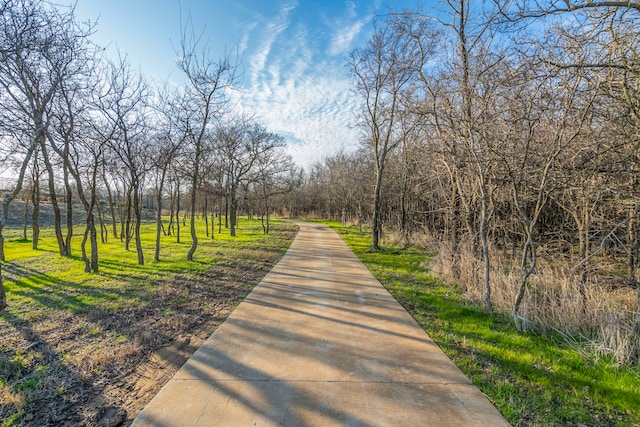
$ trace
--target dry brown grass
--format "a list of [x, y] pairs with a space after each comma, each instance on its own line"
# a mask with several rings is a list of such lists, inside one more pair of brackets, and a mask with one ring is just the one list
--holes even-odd
[[[596, 357], [607, 355], [613, 357], [619, 365], [638, 363], [638, 350], [640, 342], [633, 330], [638, 305], [636, 290], [625, 286], [611, 287], [611, 276], [604, 273], [615, 269], [608, 260], [602, 260], [602, 265], [595, 265], [589, 281], [584, 285], [584, 299], [581, 295], [579, 279], [574, 263], [562, 256], [547, 252], [540, 250], [536, 272], [530, 279], [520, 313], [531, 327], [554, 330], [573, 342], [580, 343], [581, 348]], [[483, 299], [482, 259], [475, 255], [469, 242], [462, 242], [456, 260], [452, 246], [425, 235], [412, 239], [412, 244], [418, 244], [437, 254], [428, 267], [449, 282], [457, 283], [467, 299], [482, 303]], [[491, 248], [492, 266], [491, 270], [492, 302], [496, 310], [506, 313], [511, 312], [520, 281], [519, 259], [513, 259], [505, 253]]]

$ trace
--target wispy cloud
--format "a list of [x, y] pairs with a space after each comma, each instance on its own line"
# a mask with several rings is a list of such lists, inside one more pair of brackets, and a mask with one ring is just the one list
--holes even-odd
[[273, 45], [276, 40], [281, 33], [286, 30], [289, 25], [289, 13], [296, 8], [297, 3], [286, 3], [280, 7], [279, 12], [275, 18], [266, 25], [264, 32], [261, 36], [262, 42], [257, 51], [251, 59], [251, 78], [252, 84], [256, 83], [260, 74], [264, 69]]
[[243, 56], [246, 51], [248, 47], [249, 42], [249, 38], [251, 34], [258, 24], [257, 22], [253, 22], [248, 24], [245, 29], [238, 44], [238, 52], [239, 56]]
[[368, 19], [361, 19], [345, 27], [339, 28], [334, 35], [332, 39], [327, 53], [332, 56], [337, 56], [346, 54], [351, 49], [353, 40], [358, 36]]
[[307, 166], [349, 145], [356, 145], [359, 133], [353, 127], [354, 117], [353, 113], [358, 103], [350, 89], [350, 83], [346, 78], [314, 75], [305, 75], [295, 79], [290, 77], [279, 84], [260, 85], [251, 89], [250, 96], [239, 94], [237, 102], [247, 111], [255, 114], [266, 124], [270, 131], [283, 135], [289, 146], [289, 152], [297, 163]]
[[[329, 28], [326, 23], [314, 27], [306, 21], [293, 21], [295, 4], [286, 4], [280, 8], [277, 15], [268, 22], [261, 32], [258, 26], [251, 34], [261, 38], [256, 48], [252, 47], [248, 49], [249, 80], [245, 82], [244, 89], [233, 94], [234, 103], [250, 114], [255, 114], [267, 127], [270, 131], [282, 135], [288, 145], [288, 152], [299, 165], [308, 166], [340, 150], [356, 146], [359, 139], [359, 132], [354, 125], [354, 113], [359, 102], [351, 90], [351, 83], [341, 57], [351, 49], [355, 39], [363, 30], [370, 17], [358, 17], [355, 4], [348, 2], [339, 20], [332, 22]], [[324, 33], [330, 30], [328, 39]]]

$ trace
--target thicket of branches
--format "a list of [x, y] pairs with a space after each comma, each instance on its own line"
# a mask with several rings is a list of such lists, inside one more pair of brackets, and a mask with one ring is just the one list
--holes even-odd
[[[1, 0], [0, 6], [0, 166], [4, 174], [13, 173], [15, 184], [1, 195], [0, 230], [0, 260], [5, 261], [3, 230], [7, 223], [10, 204], [19, 197], [32, 207], [32, 246], [37, 249], [39, 242], [39, 211], [44, 199], [53, 211], [55, 233], [60, 255], [72, 256], [74, 210], [81, 209], [86, 226], [81, 239], [81, 254], [88, 272], [99, 270], [99, 244], [110, 238], [120, 239], [127, 250], [134, 244], [139, 265], [145, 262], [140, 233], [143, 218], [154, 208], [157, 228], [154, 258], [160, 259], [162, 236], [173, 236], [180, 240], [180, 223], [189, 220], [192, 245], [186, 257], [193, 260], [198, 242], [194, 219], [199, 215], [206, 220], [206, 235], [213, 237], [216, 214], [220, 233], [223, 219], [234, 235], [239, 202], [243, 201], [252, 214], [261, 215], [267, 234], [271, 198], [293, 188], [299, 180], [299, 172], [286, 153], [283, 138], [269, 131], [254, 118], [245, 116], [230, 107], [228, 97], [236, 82], [236, 65], [231, 55], [215, 60], [203, 39], [196, 34], [188, 20], [184, 23], [180, 45], [176, 52], [184, 85], [155, 87], [138, 72], [132, 70], [125, 55], [113, 60], [104, 57], [102, 49], [91, 42], [91, 36], [96, 29], [93, 24], [77, 22], [73, 9], [46, 2], [27, 0]], [[0, 312], [7, 306], [0, 273]], [[163, 210], [172, 219], [163, 222]], [[149, 192], [156, 196], [148, 203]]]
[[367, 220], [373, 229], [373, 250], [383, 226], [406, 243], [421, 240], [439, 254], [432, 267], [448, 275], [491, 311], [496, 307], [511, 314], [517, 328], [551, 327], [574, 339], [585, 340], [603, 353], [613, 354], [621, 363], [637, 362], [640, 357], [639, 214], [640, 70], [639, 5], [635, 2], [561, 1], [471, 2], [464, 0], [446, 0], [434, 11], [415, 10], [387, 15], [379, 20], [367, 45], [353, 52], [348, 62], [353, 76], [353, 88], [363, 101], [359, 117], [364, 139], [359, 152], [335, 154], [310, 170], [304, 187], [290, 202], [295, 214], [309, 213], [359, 223]]

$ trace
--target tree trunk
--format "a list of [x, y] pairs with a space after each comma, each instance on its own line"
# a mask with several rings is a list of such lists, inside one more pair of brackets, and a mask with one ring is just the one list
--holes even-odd
[[[117, 189], [116, 198], [116, 204], [118, 211], [118, 215], [120, 228], [120, 232], [119, 237], [121, 242], [124, 242], [125, 236], [125, 216], [124, 212], [125, 204], [125, 200], [121, 197], [119, 188]], [[123, 189], [124, 192], [124, 186]]]
[[[211, 238], [214, 239], [216, 238], [216, 207], [213, 205], [211, 205]], [[213, 203], [213, 199], [211, 202]]]
[[144, 265], [144, 257], [142, 247], [140, 231], [141, 225], [141, 217], [140, 194], [139, 184], [137, 181], [134, 186], [133, 205], [135, 223], [134, 227], [134, 231], [136, 243], [136, 247], [138, 262], [139, 265]]
[[23, 240], [27, 241], [28, 237], [27, 233], [28, 223], [29, 203], [29, 197], [24, 198], [24, 204], [23, 225]]
[[374, 211], [373, 215], [372, 238], [372, 250], [376, 251], [380, 250], [379, 241], [382, 232], [381, 221], [380, 214], [381, 216], [381, 192], [382, 180], [383, 168], [378, 166], [377, 170], [375, 187], [374, 192]]
[[38, 249], [40, 232], [39, 221], [40, 199], [40, 192], [39, 177], [35, 177], [33, 184], [32, 195], [31, 193], [33, 207], [32, 214], [32, 249]]
[[125, 205], [126, 211], [124, 226], [124, 234], [121, 230], [121, 235], [125, 234], [124, 235], [125, 241], [125, 249], [129, 252], [130, 242], [132, 237], [131, 234], [131, 215], [133, 200], [133, 194], [134, 189], [132, 184], [128, 189], [127, 194], [126, 207]]
[[6, 295], [3, 284], [2, 268], [2, 264], [0, 262], [0, 314], [4, 311], [7, 306], [6, 301]]
[[535, 243], [533, 239], [531, 230], [527, 230], [527, 239], [524, 246], [521, 263], [521, 279], [518, 292], [512, 311], [512, 316], [517, 330], [522, 332], [525, 328], [525, 322], [526, 320], [519, 316], [519, 310], [524, 297], [529, 278], [535, 271], [537, 260]]
[[169, 205], [169, 212], [170, 216], [169, 218], [169, 222], [166, 228], [165, 235], [166, 236], [170, 236], [175, 232], [173, 219], [175, 204], [175, 194], [172, 190], [168, 193], [170, 194]]
[[95, 225], [95, 220], [93, 212], [93, 204], [90, 211], [87, 215], [87, 225], [89, 229], [90, 240], [91, 250], [91, 257], [88, 272], [98, 272], [98, 254], [97, 233]]
[[162, 170], [161, 178], [158, 186], [156, 200], [157, 205], [156, 218], [156, 235], [155, 250], [154, 259], [157, 263], [159, 261], [160, 253], [160, 243], [162, 228], [162, 196], [166, 174], [166, 168]]
[[103, 172], [102, 176], [105, 187], [107, 191], [109, 207], [112, 223], [112, 229], [113, 237], [117, 239], [118, 238], [116, 218], [114, 204], [111, 190], [106, 178], [106, 174], [103, 168]]
[[[73, 235], [73, 193], [72, 188], [69, 181], [69, 172], [66, 160], [63, 165], [63, 173], [66, 195], [65, 195], [67, 211], [66, 217], [66, 221], [67, 231], [65, 239], [65, 245], [67, 253], [67, 256], [71, 256], [71, 242]], [[65, 154], [68, 159], [68, 149], [65, 149]]]
[[268, 198], [269, 200], [268, 194], [266, 190], [263, 185], [263, 190], [264, 210], [266, 218], [266, 227], [263, 223], [263, 230], [265, 234], [269, 234], [269, 207]]
[[107, 243], [108, 239], [108, 230], [105, 223], [104, 216], [99, 200], [95, 199], [95, 204], [97, 208], [99, 222], [100, 224], [100, 229], [101, 243]]
[[84, 271], [86, 272], [90, 272], [90, 260], [87, 255], [86, 246], [87, 241], [89, 233], [88, 219], [87, 217], [87, 222], [81, 243], [81, 257], [85, 265]]
[[[218, 205], [219, 212], [218, 213], [218, 233], [221, 234], [222, 230], [222, 203], [219, 202]], [[225, 199], [226, 201], [226, 196]]]
[[192, 240], [192, 245], [188, 252], [187, 257], [188, 262], [193, 260], [193, 256], [197, 248], [198, 240], [195, 225], [196, 207], [197, 193], [197, 189], [199, 177], [199, 169], [200, 151], [201, 147], [197, 145], [196, 150], [196, 155], [194, 165], [191, 194], [190, 219], [190, 232]]
[[627, 244], [629, 249], [628, 252], [628, 275], [630, 284], [636, 282], [636, 272], [638, 252], [637, 223], [636, 217], [638, 213], [638, 204], [635, 202], [629, 213], [629, 220], [627, 226]]
[[179, 185], [177, 189], [176, 205], [176, 209], [175, 214], [176, 214], [175, 218], [177, 230], [176, 231], [176, 239], [177, 243], [180, 243], [180, 220], [179, 216], [180, 206], [180, 194]]
[[208, 209], [208, 198], [205, 194], [203, 210], [203, 217], [205, 221], [205, 224], [206, 236], [209, 237], [209, 230]]
[[54, 212], [54, 227], [60, 255], [65, 256], [71, 255], [67, 248], [62, 234], [61, 223], [61, 214], [56, 195], [55, 184], [55, 178], [54, 171], [47, 152], [43, 137], [38, 143], [40, 147], [45, 166], [48, 173], [48, 181], [51, 204]]
[[481, 190], [482, 191], [481, 204], [481, 212], [480, 235], [484, 266], [484, 297], [486, 310], [489, 314], [493, 314], [491, 299], [490, 267], [490, 258], [488, 241], [487, 236], [488, 208], [488, 190], [483, 182]]
[[229, 192], [227, 192], [227, 193], [225, 196], [225, 228], [229, 228]]
[[236, 213], [237, 207], [236, 192], [236, 188], [235, 183], [232, 182], [230, 188], [229, 215], [230, 231], [230, 235], [234, 238], [236, 235]]

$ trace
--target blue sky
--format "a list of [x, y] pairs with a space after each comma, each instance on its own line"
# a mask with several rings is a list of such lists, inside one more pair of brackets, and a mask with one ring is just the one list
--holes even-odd
[[148, 79], [158, 81], [172, 80], [179, 81], [182, 77], [176, 69], [174, 48], [180, 43], [180, 20], [190, 16], [196, 32], [203, 31], [216, 60], [228, 49], [238, 48], [242, 58], [242, 78], [237, 91], [233, 95], [233, 102], [248, 114], [255, 114], [268, 129], [283, 136], [295, 161], [305, 167], [343, 148], [348, 150], [356, 146], [360, 137], [353, 125], [358, 100], [350, 90], [351, 86], [345, 60], [351, 50], [364, 45], [371, 33], [376, 15], [387, 13], [390, 9], [415, 8], [415, 0], [384, 0], [362, 1], [330, 0], [209, 0], [77, 0], [76, 14], [80, 20], [99, 20], [94, 40], [101, 45], [110, 44], [110, 53], [114, 54], [117, 49], [127, 54], [132, 67], [140, 68]]

